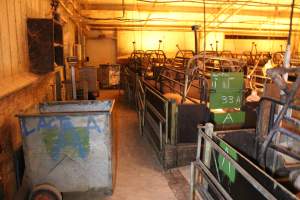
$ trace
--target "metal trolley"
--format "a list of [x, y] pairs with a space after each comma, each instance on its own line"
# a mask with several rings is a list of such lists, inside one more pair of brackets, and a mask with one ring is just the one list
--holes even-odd
[[39, 104], [21, 114], [18, 115], [20, 123], [23, 139], [23, 145], [26, 169], [26, 173], [30, 186], [33, 188], [32, 197], [39, 191], [49, 191], [57, 196], [61, 192], [65, 193], [94, 191], [106, 194], [112, 194], [113, 186], [115, 182], [116, 158], [115, 134], [113, 126], [113, 114], [114, 100], [107, 100], [105, 101], [80, 101], [52, 102]]

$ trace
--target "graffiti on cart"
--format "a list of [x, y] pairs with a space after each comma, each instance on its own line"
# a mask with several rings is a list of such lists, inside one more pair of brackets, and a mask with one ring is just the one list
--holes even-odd
[[67, 116], [58, 116], [54, 117], [39, 117], [37, 124], [33, 127], [28, 128], [26, 125], [25, 119], [23, 119], [21, 125], [22, 125], [23, 133], [28, 136], [34, 133], [38, 133], [42, 135], [45, 146], [47, 151], [53, 160], [59, 160], [63, 154], [67, 155], [70, 157], [79, 157], [83, 159], [87, 158], [89, 153], [90, 145], [89, 135], [93, 130], [97, 133], [103, 133], [104, 127], [97, 123], [95, 117], [91, 116], [85, 117], [82, 119], [84, 122], [84, 126], [75, 126], [71, 118]]

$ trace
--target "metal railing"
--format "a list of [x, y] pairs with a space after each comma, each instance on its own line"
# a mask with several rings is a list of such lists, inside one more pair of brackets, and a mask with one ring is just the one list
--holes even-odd
[[[164, 146], [165, 145], [169, 143], [169, 131], [168, 127], [169, 119], [169, 101], [165, 98], [158, 94], [160, 93], [146, 84], [143, 84], [144, 94], [143, 103], [144, 107], [143, 116], [143, 126], [145, 125], [146, 121], [149, 121], [148, 125], [151, 126], [154, 131], [155, 134], [159, 140], [159, 145], [158, 150], [162, 150]], [[153, 102], [146, 97], [150, 95], [153, 97], [158, 101], [160, 105], [163, 105], [163, 110], [159, 110]], [[142, 83], [141, 82], [140, 87], [142, 87]]]
[[[190, 200], [195, 200], [196, 191], [202, 198], [207, 199], [213, 199], [212, 196], [218, 196], [218, 199], [224, 199], [229, 200], [233, 199], [231, 193], [222, 185], [219, 172], [218, 168], [215, 173], [211, 172], [213, 164], [216, 169], [217, 167], [216, 153], [221, 156], [228, 162], [232, 169], [235, 169], [242, 177], [246, 179], [249, 184], [266, 199], [270, 200], [273, 199], [273, 200], [277, 199], [272, 192], [271, 192], [252, 175], [242, 166], [234, 159], [222, 148], [217, 144], [213, 137], [217, 138], [229, 148], [234, 149], [223, 140], [217, 136], [217, 133], [213, 132], [213, 125], [208, 123], [204, 126], [198, 126], [199, 133], [198, 134], [198, 139], [197, 154], [196, 161], [191, 164], [191, 172], [190, 195]], [[274, 179], [261, 169], [255, 165], [249, 160], [238, 152], [236, 152], [239, 158], [247, 162], [247, 164], [254, 168], [257, 171], [268, 179], [272, 181], [274, 185], [275, 185], [291, 197], [297, 198], [289, 191], [281, 185]], [[213, 192], [213, 195], [210, 193]]]

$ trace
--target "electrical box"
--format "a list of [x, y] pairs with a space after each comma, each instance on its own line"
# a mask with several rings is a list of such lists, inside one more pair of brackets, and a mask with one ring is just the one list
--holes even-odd
[[101, 64], [99, 67], [98, 76], [101, 88], [114, 88], [119, 86], [120, 84], [120, 65], [114, 64]]
[[63, 43], [63, 32], [62, 25], [57, 21], [52, 19], [40, 18], [27, 18], [27, 28], [28, 42], [30, 65], [30, 70], [34, 73], [46, 73], [54, 71], [55, 65], [60, 66], [64, 66]]

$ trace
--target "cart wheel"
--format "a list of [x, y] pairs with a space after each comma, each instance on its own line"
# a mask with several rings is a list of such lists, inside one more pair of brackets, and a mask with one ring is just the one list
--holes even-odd
[[58, 189], [51, 185], [47, 184], [40, 184], [42, 185], [35, 186], [31, 192], [29, 199], [30, 200], [62, 200], [62, 196]]

